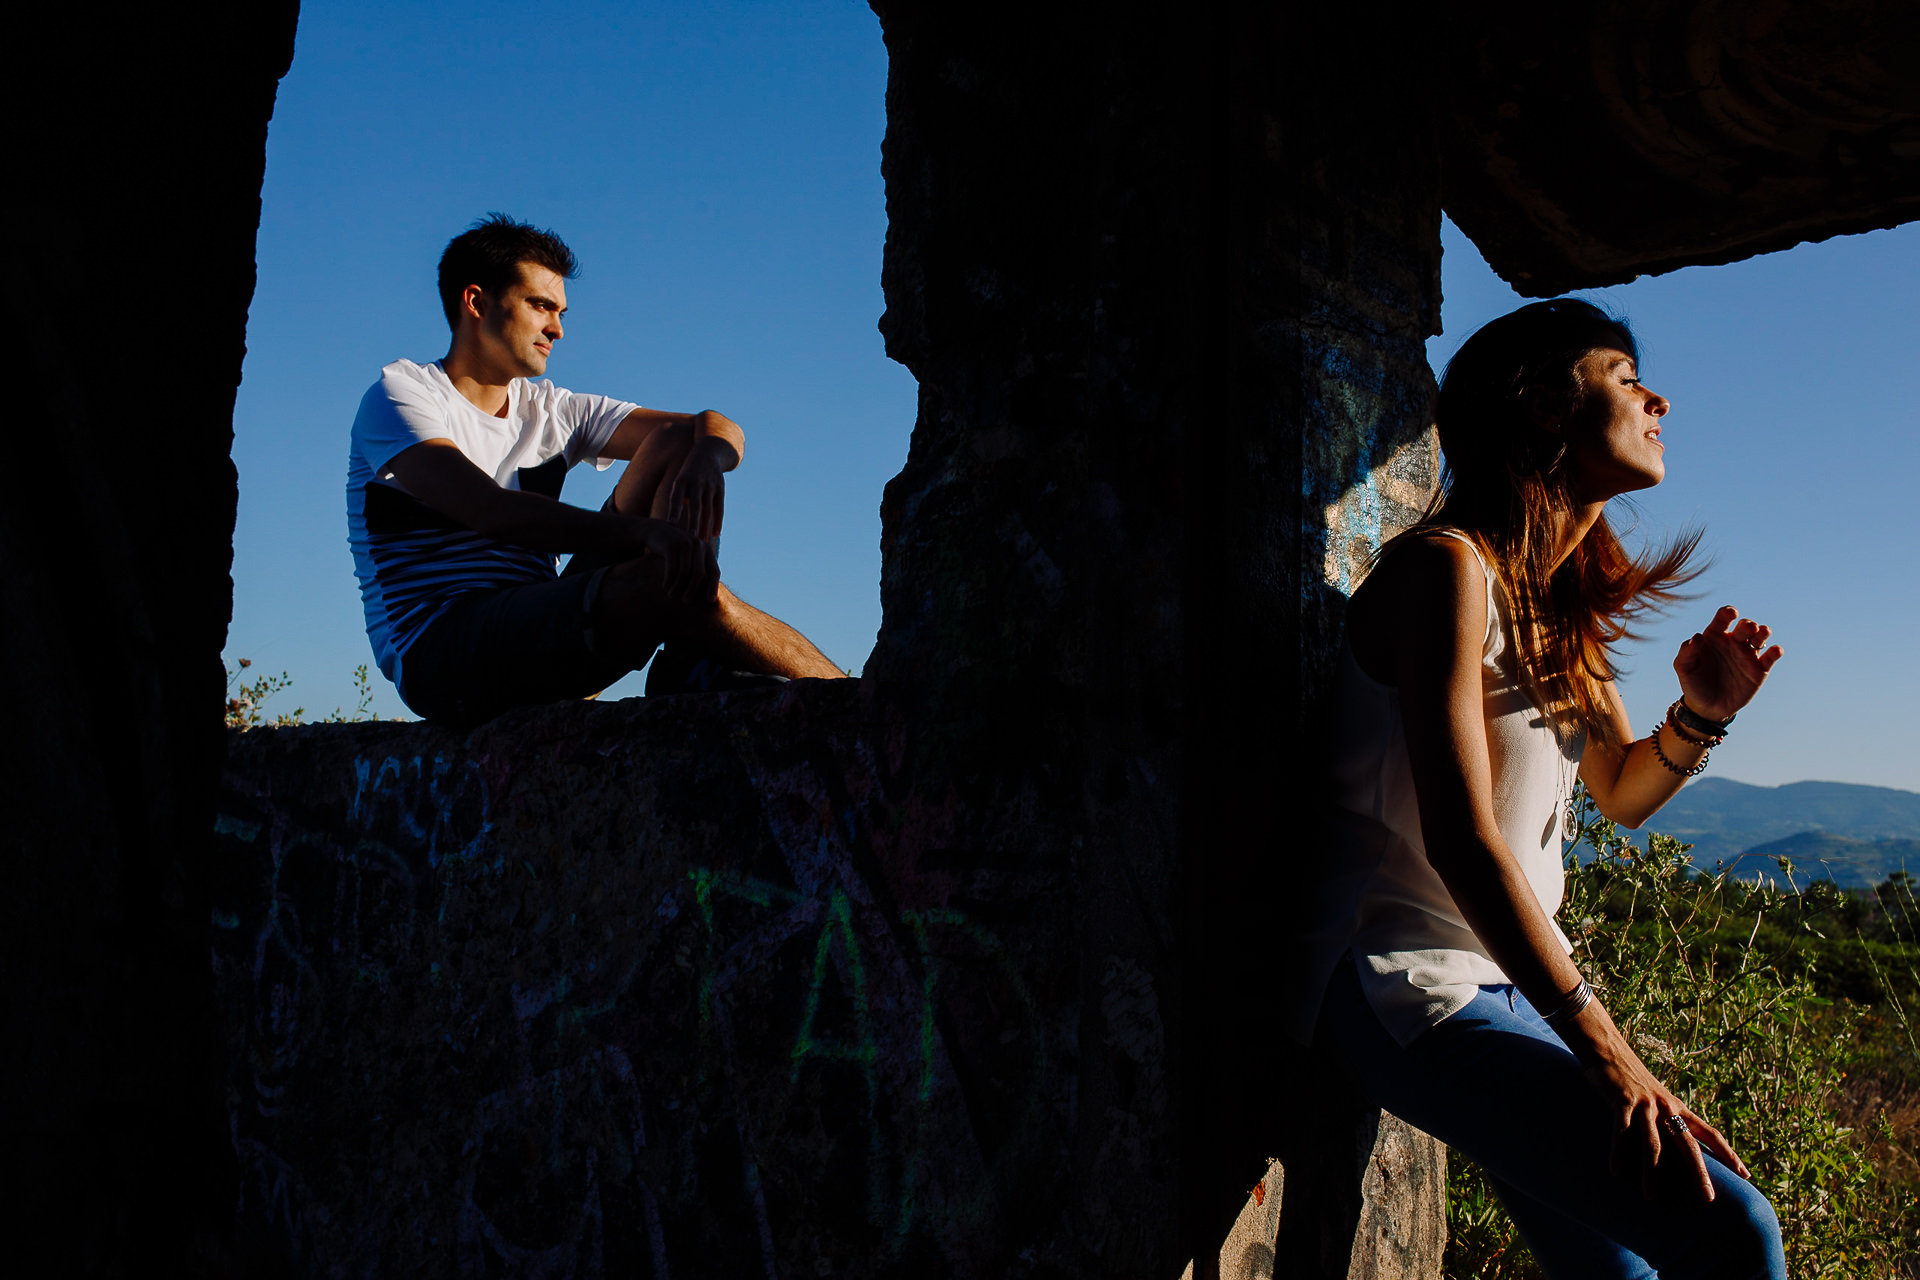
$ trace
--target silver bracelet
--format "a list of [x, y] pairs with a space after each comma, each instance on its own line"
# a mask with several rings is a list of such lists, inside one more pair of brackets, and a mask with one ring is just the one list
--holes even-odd
[[1584, 978], [1558, 1009], [1542, 1015], [1543, 1020], [1550, 1026], [1557, 1026], [1561, 1023], [1570, 1021], [1586, 1008], [1593, 998], [1593, 991]]

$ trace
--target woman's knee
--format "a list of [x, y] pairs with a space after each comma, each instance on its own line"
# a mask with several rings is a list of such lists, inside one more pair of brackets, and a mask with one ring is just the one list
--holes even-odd
[[1688, 1276], [1706, 1280], [1784, 1280], [1785, 1272], [1781, 1227], [1776, 1214], [1763, 1192], [1715, 1162], [1710, 1169], [1716, 1194], [1690, 1252], [1689, 1267], [1662, 1267], [1661, 1275]]

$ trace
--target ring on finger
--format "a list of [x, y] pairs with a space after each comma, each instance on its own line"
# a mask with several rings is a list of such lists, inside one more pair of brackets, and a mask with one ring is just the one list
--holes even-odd
[[1677, 1135], [1690, 1135], [1690, 1128], [1685, 1117], [1676, 1114], [1663, 1117], [1663, 1124]]

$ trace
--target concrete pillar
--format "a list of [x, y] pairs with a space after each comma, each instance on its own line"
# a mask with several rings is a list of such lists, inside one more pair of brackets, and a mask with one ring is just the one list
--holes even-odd
[[10, 140], [10, 284], [19, 343], [7, 414], [12, 475], [0, 507], [0, 870], [7, 884], [0, 933], [8, 1002], [0, 1032], [0, 1142], [9, 1166], [8, 1216], [18, 1252], [59, 1260], [38, 1270], [74, 1276], [217, 1274], [229, 1263], [234, 1172], [220, 1083], [218, 1031], [207, 967], [206, 845], [224, 742], [220, 656], [231, 606], [229, 571], [236, 492], [230, 453], [232, 400], [240, 378], [268, 117], [292, 52], [296, 4], [286, 1], [135, 7], [83, 1], [24, 9], [7, 19], [13, 97], [21, 123]]
[[[1378, 1116], [1281, 1043], [1272, 1016], [1277, 914], [1320, 856], [1307, 837], [1318, 703], [1339, 642], [1343, 601], [1366, 548], [1423, 502], [1434, 475], [1423, 339], [1438, 326], [1439, 182], [1423, 24], [1372, 6], [879, 5], [889, 50], [887, 350], [920, 378], [920, 413], [907, 466], [886, 490], [883, 632], [866, 672], [890, 788], [954, 810], [962, 844], [950, 858], [1057, 875], [1075, 915], [1050, 922], [1053, 963], [1079, 997], [1077, 1106], [1053, 1140], [1073, 1175], [1061, 1210], [1077, 1256], [1128, 1257], [1128, 1274], [1168, 1275], [1223, 1236], [1270, 1155], [1313, 1169], [1311, 1223], [1282, 1209], [1286, 1237], [1315, 1274], [1345, 1275]], [[1377, 1210], [1405, 1224], [1439, 1213], [1437, 1178], [1399, 1182]], [[1133, 1037], [1101, 1009], [1154, 1009], [1152, 1033]], [[1438, 1168], [1439, 1150], [1414, 1135], [1419, 1160]]]

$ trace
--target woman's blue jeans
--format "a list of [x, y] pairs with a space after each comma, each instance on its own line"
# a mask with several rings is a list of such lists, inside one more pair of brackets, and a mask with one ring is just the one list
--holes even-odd
[[1763, 1194], [1710, 1156], [1705, 1157], [1717, 1196], [1711, 1204], [1674, 1192], [1649, 1202], [1637, 1179], [1614, 1179], [1609, 1170], [1613, 1126], [1606, 1105], [1564, 1044], [1513, 986], [1485, 986], [1471, 1004], [1401, 1049], [1368, 1005], [1349, 957], [1337, 967], [1326, 996], [1322, 1024], [1375, 1101], [1387, 1110], [1478, 1162], [1550, 1280], [1623, 1280], [1657, 1276], [1664, 1280], [1783, 1280], [1786, 1275], [1778, 1220]]

